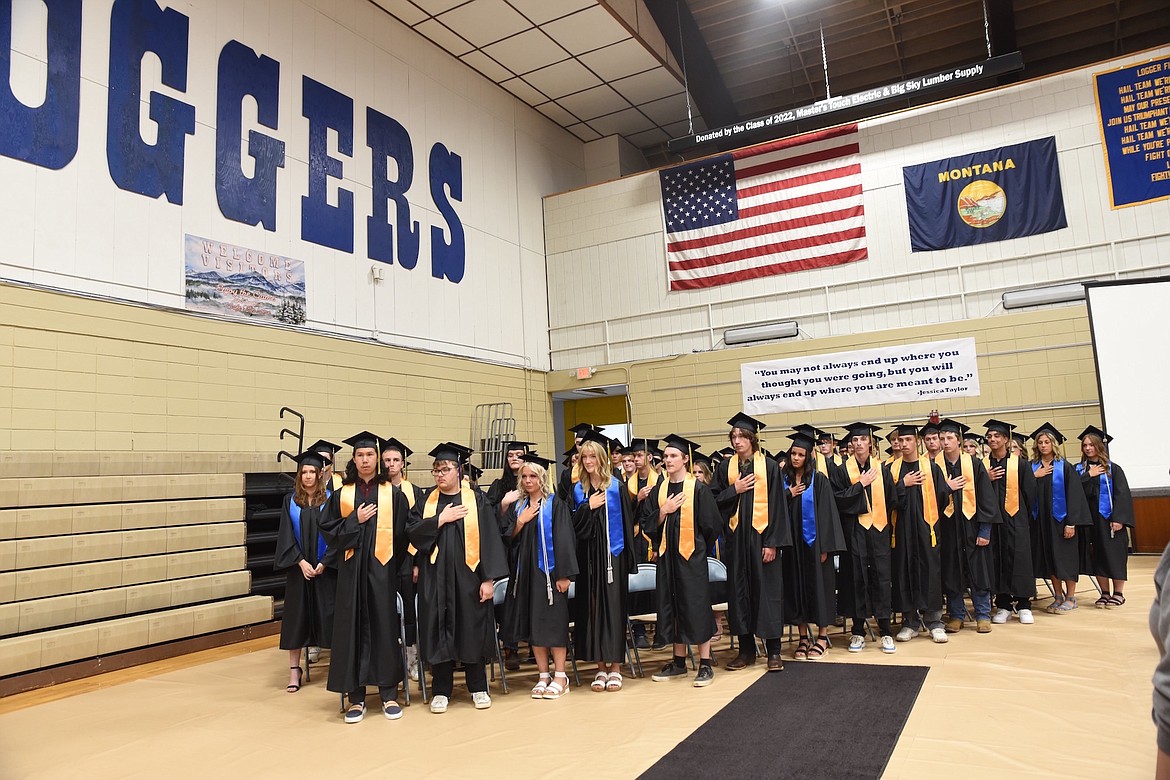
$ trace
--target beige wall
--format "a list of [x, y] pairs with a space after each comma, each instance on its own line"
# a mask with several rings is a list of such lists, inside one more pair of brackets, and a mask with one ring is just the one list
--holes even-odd
[[[440, 440], [469, 441], [474, 407], [480, 403], [512, 402], [519, 434], [549, 450], [553, 441], [550, 410], [543, 373], [278, 328], [253, 326], [0, 284], [0, 450], [71, 451], [135, 451], [276, 453], [281, 427], [296, 427], [294, 418], [278, 419], [279, 408], [287, 405], [307, 415], [306, 436], [337, 441], [362, 429], [395, 436], [423, 454]], [[425, 472], [426, 455], [413, 459], [416, 474]]]
[[740, 363], [968, 336], [976, 338], [981, 396], [862, 407], [845, 407], [802, 414], [764, 416], [766, 446], [775, 450], [787, 446], [785, 435], [794, 423], [807, 422], [823, 427], [835, 427], [858, 419], [882, 425], [900, 420], [924, 420], [933, 409], [978, 428], [991, 416], [1018, 424], [1028, 433], [1048, 419], [1066, 434], [1074, 436], [1089, 422], [1100, 424], [1097, 389], [1086, 307], [1079, 305], [1019, 314], [830, 338], [781, 342], [610, 366], [599, 366], [589, 382], [579, 382], [570, 371], [549, 373], [549, 392], [628, 382], [635, 436], [660, 436], [673, 431], [696, 440], [705, 448], [726, 446], [727, 419], [742, 407]]

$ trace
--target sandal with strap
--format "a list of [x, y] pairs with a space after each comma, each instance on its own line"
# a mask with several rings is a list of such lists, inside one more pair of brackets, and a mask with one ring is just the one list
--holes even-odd
[[1062, 597], [1056, 597], [1052, 603], [1045, 608], [1046, 613], [1056, 614], [1062, 611], [1060, 608], [1064, 601]]
[[1123, 594], [1119, 593], [1114, 593], [1109, 599], [1108, 607], [1119, 607], [1125, 604], [1126, 600]]
[[543, 698], [547, 700], [553, 700], [558, 699], [569, 693], [568, 679], [567, 674], [556, 673], [552, 682], [546, 688]]
[[623, 686], [623, 679], [620, 672], [609, 672], [606, 684], [605, 689], [610, 692], [620, 691]]
[[811, 647], [811, 643], [808, 637], [801, 637], [793, 656], [794, 660], [807, 660], [808, 652]]
[[807, 652], [807, 660], [817, 660], [827, 653], [830, 645], [829, 640], [827, 636], [818, 636], [814, 643], [810, 646]]
[[1094, 603], [1095, 607], [1099, 609], [1103, 609], [1108, 608], [1111, 602], [1111, 597], [1106, 594], [1102, 594]]
[[1069, 612], [1078, 608], [1077, 598], [1075, 597], [1064, 599], [1056, 609], [1056, 613], [1064, 613]]
[[591, 690], [595, 692], [603, 692], [606, 690], [608, 677], [607, 673], [599, 671], [593, 680], [590, 685]]
[[298, 672], [297, 677], [298, 683], [289, 683], [286, 688], [286, 692], [290, 694], [296, 693], [301, 687], [303, 679], [303, 670], [299, 665], [294, 667], [290, 667], [290, 671], [294, 669]]
[[545, 692], [549, 686], [550, 676], [548, 673], [540, 673], [538, 683], [531, 689], [531, 698], [536, 699], [543, 699]]

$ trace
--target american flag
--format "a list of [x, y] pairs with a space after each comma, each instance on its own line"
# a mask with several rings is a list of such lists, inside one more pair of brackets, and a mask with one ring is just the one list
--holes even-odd
[[660, 171], [660, 181], [666, 229], [666, 250], [670, 290], [699, 289], [778, 274], [859, 261], [867, 258], [859, 147], [855, 123], [763, 144]]

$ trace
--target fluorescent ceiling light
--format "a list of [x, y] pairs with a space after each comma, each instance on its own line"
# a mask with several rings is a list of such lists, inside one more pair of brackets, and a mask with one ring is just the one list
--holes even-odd
[[1005, 292], [1002, 296], [1002, 304], [1004, 309], [1012, 309], [1085, 300], [1084, 284], [1079, 282], [1048, 287], [1043, 287]]
[[728, 345], [732, 345], [794, 337], [798, 335], [798, 323], [794, 321], [782, 321], [729, 329], [724, 332], [724, 342]]

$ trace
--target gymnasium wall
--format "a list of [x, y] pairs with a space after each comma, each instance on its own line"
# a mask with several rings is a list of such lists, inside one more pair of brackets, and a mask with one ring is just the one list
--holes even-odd
[[[869, 260], [694, 291], [668, 292], [658, 173], [653, 171], [545, 198], [545, 215], [549, 276], [552, 367], [558, 369], [642, 360], [717, 348], [726, 328], [744, 324], [796, 319], [809, 338], [830, 340], [843, 336], [848, 347], [865, 347], [870, 337], [849, 339], [850, 334], [964, 321], [967, 327], [983, 328], [983, 319], [999, 311], [1002, 291], [1095, 278], [1125, 278], [1165, 274], [1170, 261], [1170, 200], [1111, 210], [1092, 79], [1095, 73], [1167, 55], [1169, 46], [1140, 54], [858, 123]], [[940, 251], [911, 253], [902, 167], [1055, 135], [1068, 228], [1041, 235]], [[591, 287], [591, 295], [580, 295], [583, 284]]]
[[166, 307], [185, 308], [185, 235], [231, 245], [224, 255], [274, 255], [304, 263], [307, 329], [539, 368], [548, 366], [542, 195], [585, 183], [582, 142], [396, 20], [370, 0], [198, 0], [160, 5], [153, 0], [12, 0], [0, 12], [11, 17], [11, 41], [0, 40], [10, 93], [0, 90], [0, 108], [9, 124], [0, 143], [0, 278]]

